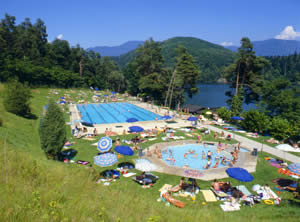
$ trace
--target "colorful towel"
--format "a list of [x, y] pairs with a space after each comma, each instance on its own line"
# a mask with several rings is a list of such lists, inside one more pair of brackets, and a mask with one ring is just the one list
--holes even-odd
[[204, 197], [206, 202], [216, 202], [217, 200], [214, 194], [211, 190], [201, 190], [202, 193]]
[[123, 174], [124, 177], [130, 177], [136, 175], [136, 173], [130, 172], [132, 173]]
[[229, 197], [228, 196], [228, 194], [222, 191], [217, 191], [212, 188], [211, 189], [215, 194], [217, 196], [221, 198]]
[[237, 189], [241, 191], [244, 195], [248, 196], [252, 195], [250, 191], [243, 185], [239, 185], [238, 187], [237, 185]]
[[229, 203], [231, 202], [223, 202], [225, 203], [220, 205], [220, 206], [222, 209], [222, 210], [226, 212], [231, 211], [235, 211], [240, 210], [240, 204], [237, 203], [233, 204]]

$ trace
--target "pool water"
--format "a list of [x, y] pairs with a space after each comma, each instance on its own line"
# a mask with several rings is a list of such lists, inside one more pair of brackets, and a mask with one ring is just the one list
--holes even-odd
[[94, 124], [120, 123], [126, 122], [127, 119], [131, 118], [135, 118], [139, 121], [151, 121], [156, 119], [160, 120], [161, 116], [149, 111], [129, 103], [107, 103], [103, 104], [86, 104], [88, 105], [78, 104], [77, 108], [80, 112], [82, 116], [81, 119], [83, 121]]
[[[227, 152], [226, 151], [222, 151], [219, 153], [216, 152], [217, 150], [216, 146], [208, 145], [205, 146], [196, 144], [185, 144], [187, 145], [182, 145], [178, 146], [170, 147], [165, 148], [162, 152], [162, 158], [167, 164], [171, 166], [184, 167], [188, 167], [193, 169], [197, 169], [204, 170], [204, 167], [207, 163], [207, 152], [210, 151], [212, 152], [211, 165], [210, 170], [216, 163], [216, 157], [220, 157], [220, 161], [219, 164], [217, 168], [220, 168], [228, 165], [225, 165], [221, 164], [221, 160], [223, 156], [230, 160], [232, 159], [231, 155]], [[173, 165], [170, 160], [168, 160], [170, 157], [170, 149], [172, 151], [175, 161]], [[192, 154], [189, 154], [184, 157], [184, 154], [188, 152], [189, 150], [192, 151], [196, 151]], [[205, 159], [202, 158], [202, 151], [206, 152], [205, 153]]]

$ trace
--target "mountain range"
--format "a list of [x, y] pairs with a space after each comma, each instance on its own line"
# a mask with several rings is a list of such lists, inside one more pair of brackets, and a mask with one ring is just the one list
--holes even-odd
[[[257, 56], [286, 56], [296, 53], [294, 52], [300, 53], [300, 41], [294, 40], [289, 40], [271, 39], [267, 39], [269, 40], [257, 41], [253, 41], [253, 48], [256, 53]], [[237, 51], [239, 47], [237, 46], [228, 46], [224, 48], [226, 48], [231, 50], [235, 52], [237, 52]]]

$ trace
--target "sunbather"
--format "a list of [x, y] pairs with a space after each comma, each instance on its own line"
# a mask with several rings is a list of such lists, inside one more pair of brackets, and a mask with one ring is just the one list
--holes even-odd
[[187, 185], [185, 182], [185, 178], [183, 176], [180, 180], [179, 184], [169, 190], [171, 192], [177, 192], [185, 188]]

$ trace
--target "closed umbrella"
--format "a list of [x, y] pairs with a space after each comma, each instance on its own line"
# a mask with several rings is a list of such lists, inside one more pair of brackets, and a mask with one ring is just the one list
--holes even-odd
[[141, 132], [145, 130], [141, 127], [137, 126], [132, 126], [128, 128], [130, 129], [129, 130], [132, 132]]
[[128, 146], [116, 146], [115, 149], [115, 151], [123, 155], [132, 156], [134, 153], [132, 149]]
[[108, 137], [103, 137], [98, 141], [97, 146], [98, 150], [103, 153], [106, 152], [107, 152], [111, 149], [112, 145], [112, 140]]
[[171, 116], [167, 115], [163, 116], [160, 118], [167, 120], [173, 118]]
[[194, 116], [187, 118], [188, 121], [197, 121], [197, 117], [192, 117]]
[[238, 116], [235, 116], [230, 119], [234, 120], [243, 120], [243, 118]]
[[110, 166], [117, 162], [117, 156], [115, 154], [109, 153], [105, 153], [94, 157], [94, 163], [102, 167]]
[[137, 122], [139, 120], [135, 118], [130, 118], [125, 121], [129, 123], [133, 122]]
[[231, 177], [237, 180], [244, 182], [249, 182], [253, 180], [254, 179], [252, 175], [246, 170], [242, 168], [228, 168], [227, 170], [226, 168], [226, 173]]

